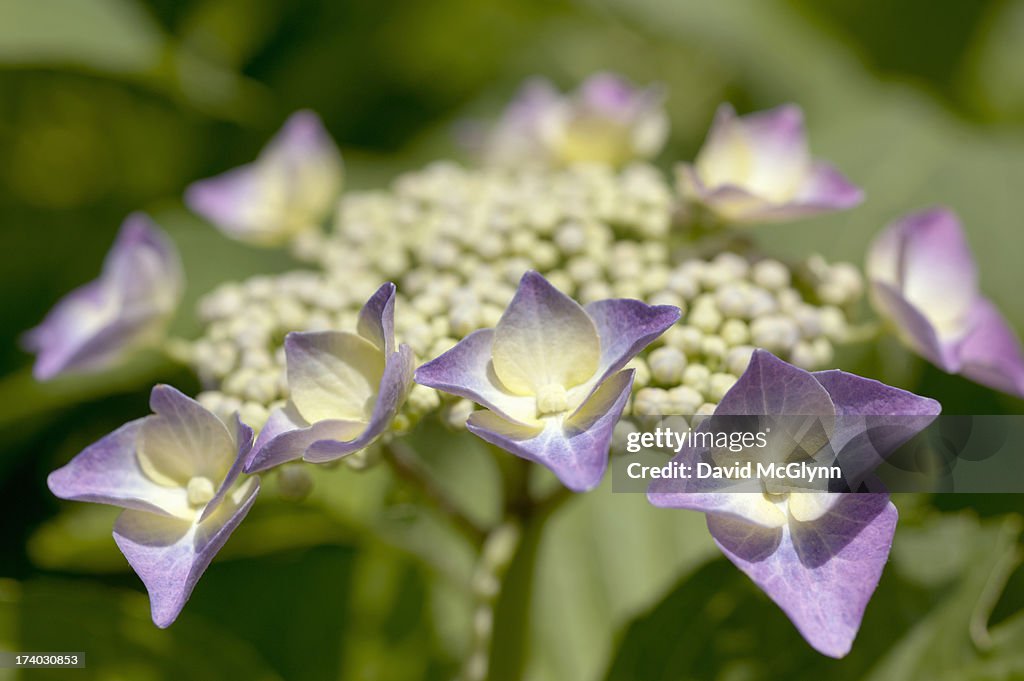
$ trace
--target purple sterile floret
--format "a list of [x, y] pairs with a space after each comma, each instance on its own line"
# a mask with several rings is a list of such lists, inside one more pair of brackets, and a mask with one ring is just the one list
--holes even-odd
[[905, 344], [944, 371], [963, 375], [983, 385], [1018, 396], [1024, 396], [1024, 350], [1017, 335], [993, 303], [981, 293], [976, 265], [960, 221], [952, 211], [944, 208], [933, 208], [909, 215], [888, 226], [875, 240], [869, 249], [867, 267], [872, 302], [881, 315], [889, 321]]
[[135, 212], [125, 220], [114, 243], [106, 257], [100, 277], [74, 290], [57, 303], [40, 324], [25, 334], [23, 342], [27, 349], [38, 355], [32, 372], [37, 380], [48, 380], [63, 374], [98, 371], [112, 366], [122, 360], [133, 349], [159, 340], [179, 301], [183, 286], [183, 277], [178, 252], [165, 234], [145, 215]]
[[259, 478], [239, 479], [252, 445], [253, 431], [236, 417], [231, 428], [195, 401], [169, 386], [154, 386], [150, 401], [154, 414], [129, 423], [84, 450], [63, 467], [50, 474], [47, 485], [56, 496], [66, 499], [108, 504], [124, 508], [114, 527], [114, 540], [145, 585], [150, 596], [153, 621], [160, 627], [169, 626], [177, 617], [209, 563], [248, 512], [259, 490]]
[[[394, 334], [394, 303], [396, 288], [391, 282], [381, 286], [367, 302], [359, 314], [356, 334], [335, 331], [291, 333], [285, 339], [286, 362], [292, 396], [286, 406], [273, 410], [259, 435], [252, 455], [246, 465], [246, 472], [263, 470], [299, 458], [312, 462], [326, 462], [354, 453], [372, 444], [390, 425], [411, 387], [414, 361], [411, 349], [406, 344], [396, 345]], [[302, 374], [319, 373], [324, 385], [307, 388]], [[344, 392], [353, 375], [366, 394], [349, 394]], [[337, 409], [326, 408], [323, 414], [317, 402], [336, 400]], [[314, 394], [307, 400], [303, 392], [324, 390], [324, 394]]]
[[693, 164], [685, 163], [679, 166], [680, 188], [686, 197], [705, 206], [725, 221], [740, 224], [778, 222], [854, 207], [863, 201], [863, 192], [830, 164], [810, 158], [802, 110], [796, 105], [786, 105], [740, 117], [729, 104], [722, 104], [717, 111], [705, 144]]
[[470, 399], [486, 409], [471, 414], [466, 428], [483, 439], [518, 456], [541, 464], [552, 470], [564, 485], [575, 491], [585, 491], [599, 484], [604, 474], [613, 429], [629, 397], [634, 372], [622, 370], [626, 363], [680, 318], [680, 310], [671, 306], [650, 306], [636, 300], [603, 300], [583, 307], [559, 291], [536, 272], [525, 273], [514, 297], [495, 329], [476, 330], [444, 354], [418, 368], [414, 379], [420, 384]]
[[[891, 546], [897, 514], [886, 494], [752, 491], [750, 486], [732, 488], [745, 491], [723, 492], [723, 484], [684, 478], [656, 479], [647, 494], [653, 505], [706, 512], [710, 531], [723, 552], [781, 607], [809, 643], [827, 656], [842, 657], [850, 650], [866, 606], [878, 582]], [[769, 442], [791, 436], [795, 445], [835, 452], [845, 474], [864, 475], [904, 442], [931, 423], [942, 409], [937, 402], [872, 380], [836, 370], [811, 373], [782, 361], [765, 350], [756, 350], [744, 374], [722, 400], [708, 424], [732, 416], [762, 416], [776, 418], [772, 426], [792, 424], [794, 432], [773, 434]], [[682, 449], [673, 461], [692, 466], [709, 452], [690, 445]], [[809, 419], [821, 427], [802, 429]]]

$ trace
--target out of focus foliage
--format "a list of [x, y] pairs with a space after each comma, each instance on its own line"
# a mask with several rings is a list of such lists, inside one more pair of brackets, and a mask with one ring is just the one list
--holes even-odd
[[[155, 357], [144, 357], [112, 375], [36, 386], [16, 341], [61, 294], [94, 276], [123, 216], [135, 208], [150, 211], [182, 248], [190, 283], [176, 331], [191, 333], [190, 304], [216, 281], [290, 267], [288, 257], [229, 242], [181, 208], [185, 184], [249, 160], [292, 109], [317, 109], [345, 152], [348, 186], [371, 187], [435, 158], [461, 156], [454, 142], [461, 121], [491, 117], [524, 77], [538, 73], [570, 86], [596, 69], [616, 69], [638, 82], [665, 82], [673, 132], [662, 164], [692, 156], [720, 100], [747, 111], [793, 100], [805, 107], [813, 146], [867, 190], [868, 201], [858, 210], [758, 232], [762, 246], [781, 255], [814, 248], [829, 257], [859, 261], [871, 234], [902, 213], [936, 202], [960, 212], [982, 269], [983, 285], [1019, 330], [1024, 324], [1020, 261], [1024, 244], [1024, 3], [1019, 0], [860, 2], [793, 0], [578, 0], [401, 0], [396, 2], [313, 0], [6, 0], [0, 3], [0, 310], [0, 517], [0, 646], [33, 650], [85, 650], [89, 661], [81, 679], [447, 679], [455, 673], [470, 636], [468, 549], [384, 471], [320, 470], [314, 495], [301, 505], [276, 502], [271, 488], [202, 581], [181, 620], [165, 633], [148, 623], [146, 598], [109, 537], [111, 511], [59, 504], [45, 490], [45, 475], [96, 438], [145, 412], [145, 394], [156, 379], [194, 390], [195, 378]], [[903, 498], [894, 554], [851, 655], [841, 662], [822, 658], [808, 648], [777, 609], [716, 554], [699, 515], [652, 509], [640, 495], [612, 495], [604, 488], [571, 501], [536, 541], [537, 570], [513, 564], [507, 601], [533, 593], [517, 616], [528, 625], [527, 657], [500, 667], [505, 678], [594, 680], [759, 679], [1024, 679], [1024, 577], [1019, 569], [1022, 500], [1002, 496]], [[837, 359], [842, 366], [942, 400], [947, 413], [1020, 413], [1024, 405], [925, 366], [884, 342]], [[430, 431], [418, 435], [439, 480], [475, 515], [487, 520], [501, 503], [494, 459], [468, 435], [441, 449]], [[64, 678], [59, 672], [36, 671], [32, 679]]]

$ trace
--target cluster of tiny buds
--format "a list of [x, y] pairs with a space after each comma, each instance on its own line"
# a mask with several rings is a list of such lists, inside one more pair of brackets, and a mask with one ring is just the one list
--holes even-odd
[[[627, 366], [636, 370], [631, 412], [637, 415], [709, 413], [742, 373], [755, 347], [764, 348], [801, 367], [820, 370], [831, 363], [834, 342], [843, 342], [849, 329], [848, 316], [863, 295], [863, 281], [856, 267], [815, 257], [796, 265], [724, 251], [709, 259], [678, 257], [674, 251], [673, 222], [679, 206], [662, 172], [641, 162], [619, 170], [597, 164], [563, 169], [467, 169], [448, 162], [398, 177], [389, 191], [351, 192], [341, 197], [332, 231], [304, 233], [292, 245], [294, 254], [316, 268], [222, 285], [199, 303], [205, 332], [186, 352], [208, 390], [198, 397], [205, 406], [223, 415], [237, 410], [248, 424], [261, 428], [269, 410], [288, 399], [282, 342], [289, 331], [338, 329], [353, 331], [359, 307], [383, 280], [398, 284], [395, 326], [398, 340], [409, 345], [421, 362], [440, 355], [474, 330], [496, 326], [524, 271], [538, 270], [556, 287], [585, 304], [607, 298], [633, 298], [680, 307], [683, 318]], [[464, 427], [473, 404], [414, 385], [393, 427], [404, 432], [427, 414], [436, 413], [452, 428]]]

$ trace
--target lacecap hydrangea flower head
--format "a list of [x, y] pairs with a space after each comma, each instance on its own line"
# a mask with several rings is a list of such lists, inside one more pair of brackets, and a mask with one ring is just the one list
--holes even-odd
[[[865, 286], [858, 267], [810, 254], [790, 262], [730, 239], [701, 240], [712, 231], [854, 207], [863, 193], [834, 167], [809, 155], [801, 110], [791, 105], [741, 117], [723, 105], [697, 159], [682, 165], [675, 183], [647, 160], [663, 148], [668, 118], [662, 91], [598, 73], [568, 95], [539, 80], [530, 80], [480, 145], [481, 167], [439, 162], [399, 176], [385, 189], [342, 192], [342, 157], [314, 113], [296, 113], [254, 162], [189, 187], [187, 205], [232, 237], [260, 245], [288, 247], [304, 268], [225, 283], [200, 300], [198, 338], [167, 343], [195, 369], [203, 388], [194, 400], [163, 386], [154, 389], [153, 416], [127, 424], [51, 475], [50, 488], [61, 498], [126, 505], [114, 537], [150, 592], [155, 622], [164, 627], [177, 615], [200, 575], [255, 499], [258, 471], [309, 492], [308, 466], [340, 460], [340, 469], [391, 466], [397, 483], [418, 480], [425, 499], [467, 536], [482, 571], [496, 585], [514, 550], [497, 562], [489, 546], [568, 497], [508, 482], [504, 516], [492, 527], [462, 513], [419, 469], [416, 434], [422, 421], [446, 425], [453, 450], [474, 436], [525, 461], [502, 457], [503, 476], [539, 462], [570, 491], [598, 495], [620, 418], [682, 414], [694, 423], [713, 414], [813, 415], [831, 425], [817, 431], [848, 454], [862, 452], [863, 472], [939, 413], [934, 400], [834, 369], [833, 348], [865, 337], [858, 312]], [[812, 646], [829, 656], [848, 652], [893, 540], [897, 513], [886, 494], [771, 492], [752, 494], [657, 486], [649, 492], [655, 505], [703, 511], [715, 541], [789, 616]], [[1017, 389], [1013, 336], [974, 287], [958, 291], [954, 307], [934, 309], [918, 288], [917, 263], [964, 262], [963, 240], [951, 237], [918, 245], [913, 227], [881, 237], [868, 262], [872, 296], [911, 347], [944, 367], [1002, 389]], [[67, 356], [91, 357], [82, 347], [123, 347], [118, 305], [102, 325], [89, 316], [55, 311], [54, 332], [33, 332], [41, 363], [69, 338]], [[868, 416], [899, 418], [898, 436], [867, 435]], [[494, 594], [473, 593], [475, 609], [494, 615]], [[475, 639], [471, 660], [486, 659], [489, 632]], [[159, 320], [167, 303], [146, 297], [142, 307]], [[171, 268], [152, 269], [170, 291], [178, 285]], [[709, 225], [690, 222], [701, 211], [715, 216]], [[47, 359], [56, 369], [76, 362]]]

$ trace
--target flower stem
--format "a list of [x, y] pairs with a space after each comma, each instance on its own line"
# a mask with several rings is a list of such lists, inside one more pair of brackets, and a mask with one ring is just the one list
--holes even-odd
[[398, 476], [416, 486], [457, 529], [476, 547], [481, 547], [488, 536], [488, 531], [463, 512], [447, 493], [436, 481], [420, 460], [416, 452], [407, 444], [395, 438], [381, 447], [385, 458]]

